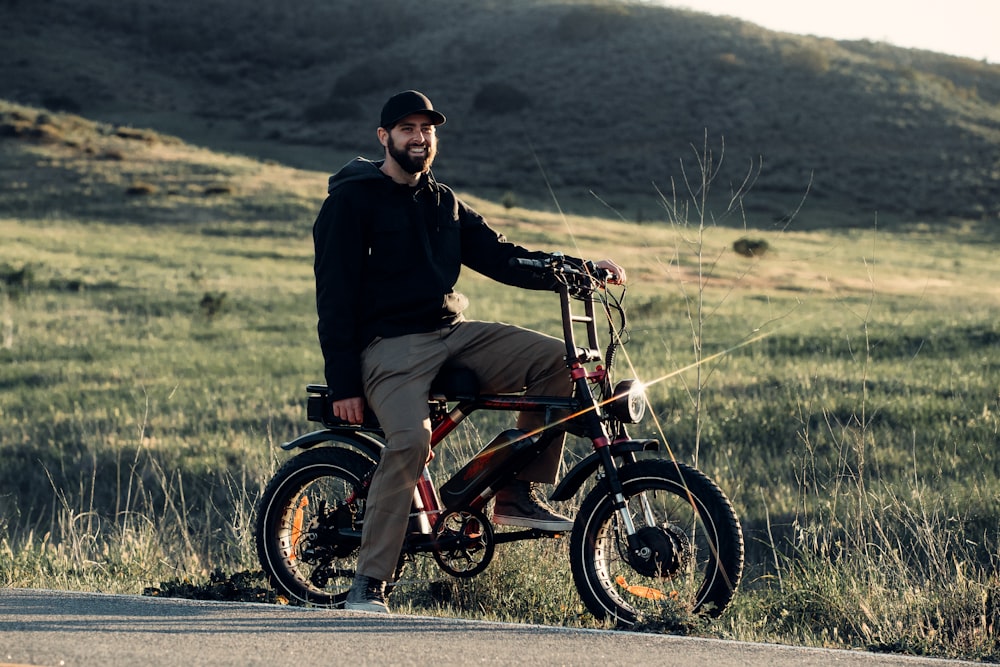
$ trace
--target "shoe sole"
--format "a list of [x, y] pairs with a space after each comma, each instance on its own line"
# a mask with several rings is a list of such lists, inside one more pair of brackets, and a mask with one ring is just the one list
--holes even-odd
[[348, 611], [360, 611], [372, 613], [389, 614], [387, 606], [376, 603], [366, 602], [356, 602], [358, 603], [346, 602], [344, 608]]
[[531, 528], [551, 532], [568, 532], [572, 530], [573, 522], [569, 521], [548, 521], [533, 519], [525, 517], [500, 515], [493, 514], [493, 523], [500, 525]]

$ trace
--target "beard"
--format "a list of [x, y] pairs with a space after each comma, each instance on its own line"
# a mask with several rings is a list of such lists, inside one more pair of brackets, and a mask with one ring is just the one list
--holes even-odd
[[421, 174], [429, 170], [436, 155], [436, 144], [432, 142], [425, 143], [426, 152], [422, 155], [414, 155], [410, 154], [407, 145], [400, 148], [396, 145], [394, 141], [390, 141], [388, 148], [389, 155], [398, 163], [403, 170], [410, 174]]

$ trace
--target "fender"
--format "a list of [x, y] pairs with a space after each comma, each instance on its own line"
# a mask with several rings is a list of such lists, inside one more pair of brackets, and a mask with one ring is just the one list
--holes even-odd
[[384, 441], [376, 434], [355, 429], [335, 428], [316, 431], [298, 437], [281, 445], [282, 449], [289, 451], [295, 449], [308, 449], [324, 443], [335, 443], [347, 446], [360, 451], [376, 462], [381, 459], [381, 451], [385, 445]]
[[[557, 501], [565, 501], [571, 499], [581, 487], [586, 480], [595, 472], [600, 465], [600, 456], [597, 452], [593, 452], [572, 468], [561, 480], [550, 496], [550, 500]], [[628, 440], [610, 444], [612, 457], [621, 457], [630, 452], [643, 451], [654, 451], [659, 449], [659, 442], [655, 440]]]

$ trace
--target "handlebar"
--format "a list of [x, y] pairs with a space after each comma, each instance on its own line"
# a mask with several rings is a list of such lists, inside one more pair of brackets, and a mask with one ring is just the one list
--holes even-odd
[[544, 260], [521, 258], [514, 258], [510, 260], [511, 265], [518, 266], [532, 271], [538, 274], [551, 276], [574, 287], [603, 288], [616, 275], [612, 271], [599, 267], [592, 261], [573, 260], [559, 253], [553, 253]]
[[[561, 253], [553, 253], [541, 259], [525, 258], [512, 258], [509, 262], [511, 266], [519, 267], [541, 276], [552, 278], [560, 285], [555, 291], [560, 292], [564, 335], [567, 346], [567, 359], [576, 359], [580, 361], [592, 361], [602, 358], [598, 347], [597, 320], [595, 308], [596, 301], [601, 303], [610, 329], [610, 337], [605, 358], [607, 371], [611, 369], [617, 348], [625, 341], [627, 324], [623, 303], [625, 292], [624, 284], [620, 292], [607, 289], [608, 284], [619, 276], [612, 270], [598, 266], [593, 262], [566, 257]], [[574, 323], [586, 323], [588, 348], [577, 347], [573, 330]], [[570, 301], [574, 298], [584, 300], [585, 314], [581, 316], [572, 314]], [[595, 293], [599, 288], [602, 293], [595, 298]]]

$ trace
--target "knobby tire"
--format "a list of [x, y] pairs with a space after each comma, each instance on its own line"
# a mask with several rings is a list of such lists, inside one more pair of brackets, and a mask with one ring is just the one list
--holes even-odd
[[[571, 566], [575, 584], [585, 605], [596, 618], [610, 620], [621, 628], [630, 628], [640, 623], [654, 621], [658, 615], [676, 614], [679, 610], [717, 618], [733, 597], [741, 576], [744, 556], [742, 531], [730, 501], [713, 481], [695, 468], [667, 460], [641, 460], [622, 467], [619, 473], [629, 511], [641, 540], [655, 555], [645, 560], [630, 554], [622, 521], [604, 484], [599, 484], [585, 497], [575, 521], [570, 547]], [[656, 519], [650, 521], [641, 509], [640, 498], [644, 495], [649, 501]]]
[[[258, 504], [255, 537], [258, 556], [264, 572], [276, 590], [300, 602], [321, 606], [342, 607], [356, 570], [359, 540], [340, 536], [334, 524], [349, 525], [352, 511], [356, 519], [362, 518], [364, 509], [363, 499], [349, 507], [343, 502], [360, 488], [363, 479], [375, 463], [355, 451], [334, 447], [323, 447], [303, 452], [288, 460], [269, 482]], [[339, 507], [339, 514], [331, 515]]]

